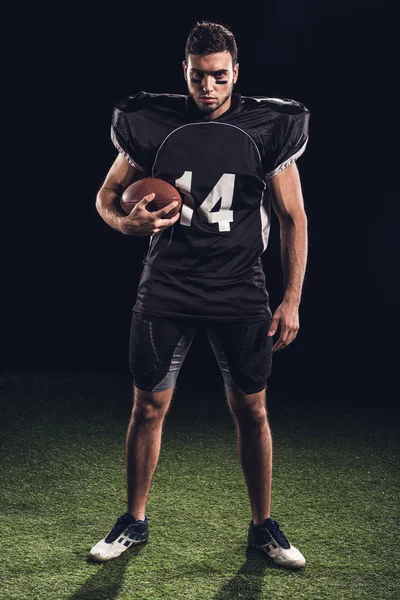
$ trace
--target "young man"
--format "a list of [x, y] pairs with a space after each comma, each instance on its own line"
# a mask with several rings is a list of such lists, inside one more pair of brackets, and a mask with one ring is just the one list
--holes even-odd
[[[99, 561], [110, 560], [131, 546], [148, 540], [146, 503], [159, 456], [163, 420], [168, 410], [179, 370], [192, 342], [197, 326], [205, 327], [223, 375], [229, 407], [237, 427], [239, 455], [249, 494], [252, 516], [248, 532], [248, 543], [269, 555], [276, 563], [289, 568], [304, 567], [305, 558], [288, 540], [270, 515], [272, 458], [272, 444], [266, 409], [266, 382], [271, 371], [272, 353], [285, 347], [295, 339], [299, 328], [299, 306], [307, 256], [307, 224], [298, 172], [295, 162], [306, 148], [309, 112], [297, 101], [243, 96], [232, 92], [238, 77], [237, 48], [233, 34], [223, 25], [205, 22], [196, 25], [188, 36], [183, 71], [188, 87], [189, 95], [139, 93], [120, 100], [114, 111], [112, 121], [112, 139], [119, 153], [98, 194], [96, 204], [99, 214], [110, 226], [127, 235], [150, 236], [150, 244], [139, 285], [133, 313], [130, 343], [130, 366], [134, 381], [134, 403], [126, 443], [127, 489], [127, 512], [121, 515], [108, 535], [91, 549], [90, 556]], [[171, 219], [164, 218], [174, 205], [151, 213], [145, 208], [154, 195], [145, 196], [127, 217], [119, 207], [119, 198], [139, 172], [148, 176], [164, 179], [179, 189], [183, 198], [182, 211]], [[279, 219], [285, 288], [283, 301], [272, 316], [260, 255], [267, 248], [271, 202]], [[279, 325], [280, 337], [273, 347], [273, 337]]]

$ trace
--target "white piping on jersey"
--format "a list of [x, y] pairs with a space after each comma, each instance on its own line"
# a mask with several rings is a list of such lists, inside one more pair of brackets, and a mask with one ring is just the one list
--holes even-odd
[[210, 124], [215, 125], [219, 125], [232, 127], [237, 129], [246, 135], [251, 140], [255, 147], [260, 161], [261, 166], [262, 168], [262, 161], [260, 153], [258, 148], [254, 140], [247, 132], [240, 128], [234, 125], [227, 123], [218, 122], [212, 121], [206, 121], [208, 122], [203, 122], [189, 123], [181, 126], [177, 128], [168, 134], [161, 144], [158, 150], [153, 163], [152, 170], [152, 175], [154, 178], [154, 169], [159, 153], [161, 149], [164, 144], [172, 134], [185, 127], [196, 125], [208, 125]]
[[292, 105], [292, 101], [281, 98], [275, 97], [262, 97], [252, 96], [248, 98], [253, 99], [259, 103], [262, 102], [266, 101], [270, 101], [281, 106], [286, 105]]
[[269, 197], [268, 198], [268, 204], [265, 203], [264, 198], [267, 185], [265, 181], [263, 189], [261, 196], [260, 208], [261, 226], [261, 234], [263, 242], [263, 252], [266, 250], [268, 243], [271, 224], [271, 207]]
[[278, 173], [282, 171], [292, 164], [295, 160], [296, 161], [299, 156], [304, 152], [309, 138], [307, 137], [302, 147], [293, 155], [287, 160], [282, 163], [272, 171], [268, 173], [265, 177], [265, 181], [269, 179]]
[[133, 167], [139, 170], [144, 173], [148, 172], [142, 167], [135, 162], [131, 157], [120, 145], [115, 134], [113, 127], [111, 127], [111, 137], [112, 141], [117, 149], [126, 159]]

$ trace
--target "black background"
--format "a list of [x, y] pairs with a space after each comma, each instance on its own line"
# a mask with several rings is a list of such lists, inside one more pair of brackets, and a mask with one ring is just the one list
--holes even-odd
[[[233, 28], [239, 48], [240, 75], [236, 90], [243, 94], [290, 98], [303, 102], [311, 110], [310, 139], [306, 152], [298, 161], [309, 224], [309, 256], [300, 311], [300, 331], [294, 344], [274, 355], [272, 382], [375, 384], [397, 389], [399, 292], [398, 287], [399, 236], [398, 231], [399, 208], [398, 175], [400, 165], [397, 85], [398, 75], [398, 20], [392, 5], [341, 0], [323, 8], [297, 0], [234, 4], [149, 5], [137, 7], [135, 3], [10, 5], [6, 11], [5, 72], [7, 91], [3, 97], [3, 130], [9, 133], [5, 148], [8, 159], [4, 177], [2, 370], [64, 370], [128, 371], [128, 344], [131, 313], [148, 239], [124, 236], [104, 224], [95, 209], [95, 196], [117, 154], [110, 138], [110, 122], [113, 105], [122, 96], [140, 91], [186, 93], [181, 67], [187, 35], [198, 20], [215, 20]], [[269, 246], [263, 257], [272, 310], [277, 309], [283, 294], [278, 221], [274, 215]], [[204, 381], [204, 374], [219, 377], [215, 360], [203, 334], [199, 332], [181, 375]]]

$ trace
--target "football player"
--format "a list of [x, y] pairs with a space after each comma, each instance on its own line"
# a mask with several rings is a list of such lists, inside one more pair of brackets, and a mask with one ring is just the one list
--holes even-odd
[[[129, 356], [134, 385], [134, 402], [126, 439], [127, 507], [106, 537], [93, 546], [89, 554], [97, 561], [106, 561], [118, 556], [125, 550], [148, 539], [146, 503], [159, 456], [163, 420], [169, 408], [178, 374], [198, 327], [204, 327], [220, 367], [226, 391], [228, 405], [237, 427], [239, 456], [249, 494], [252, 516], [248, 531], [248, 544], [261, 550], [284, 568], [304, 567], [304, 556], [292, 545], [270, 513], [271, 495], [272, 445], [266, 407], [266, 383], [271, 371], [273, 353], [292, 344], [299, 330], [299, 306], [307, 258], [307, 222], [296, 161], [304, 151], [308, 137], [309, 110], [296, 100], [244, 96], [233, 92], [239, 73], [235, 37], [226, 26], [204, 21], [193, 28], [187, 40], [182, 71], [188, 86], [188, 95], [140, 92], [119, 100], [112, 114], [111, 137], [119, 153], [97, 196], [96, 209], [107, 224], [126, 235], [149, 237], [149, 248], [144, 262], [131, 324]], [[180, 190], [183, 201], [181, 211], [172, 218], [166, 218], [174, 204], [152, 213], [145, 208], [154, 195], [145, 196], [127, 216], [119, 207], [119, 199], [138, 174], [164, 179]], [[272, 315], [261, 259], [268, 243], [272, 205], [279, 219], [285, 292], [281, 303]], [[280, 336], [273, 346], [273, 336], [280, 327]]]

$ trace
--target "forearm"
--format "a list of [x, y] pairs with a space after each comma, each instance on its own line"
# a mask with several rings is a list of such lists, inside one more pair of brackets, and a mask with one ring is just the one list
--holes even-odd
[[299, 305], [301, 297], [302, 288], [306, 269], [308, 246], [307, 218], [305, 214], [298, 216], [294, 219], [289, 218], [281, 222], [280, 227], [281, 251], [281, 258], [284, 282], [284, 300]]
[[120, 194], [110, 188], [102, 187], [98, 193], [96, 199], [96, 208], [102, 218], [109, 226], [122, 233], [121, 226], [121, 220], [126, 216], [120, 207]]

